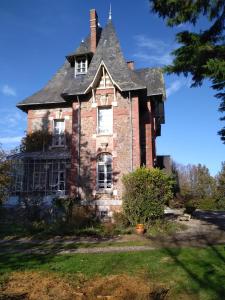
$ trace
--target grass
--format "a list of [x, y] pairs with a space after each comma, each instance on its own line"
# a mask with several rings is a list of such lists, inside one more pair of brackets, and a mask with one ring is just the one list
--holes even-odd
[[142, 252], [123, 253], [87, 254], [63, 255], [55, 255], [53, 250], [51, 254], [45, 255], [31, 255], [18, 253], [10, 254], [11, 253], [0, 254], [0, 282], [5, 280], [10, 273], [14, 271], [35, 270], [57, 273], [61, 276], [77, 276], [77, 274], [82, 274], [88, 278], [92, 278], [98, 275], [103, 276], [115, 274], [145, 274], [147, 280], [152, 282], [165, 284], [170, 287], [170, 291], [171, 299], [181, 299], [177, 296], [183, 294], [191, 296], [188, 299], [220, 300], [224, 298], [225, 292], [224, 281], [225, 283], [225, 271], [224, 267], [225, 257], [225, 246], [211, 246], [204, 248], [183, 248], [165, 249]]

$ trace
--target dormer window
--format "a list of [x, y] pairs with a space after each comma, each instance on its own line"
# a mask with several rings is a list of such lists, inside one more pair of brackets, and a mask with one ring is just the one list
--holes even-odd
[[75, 78], [78, 75], [82, 75], [87, 73], [88, 61], [87, 57], [79, 57], [81, 58], [76, 58], [75, 63]]

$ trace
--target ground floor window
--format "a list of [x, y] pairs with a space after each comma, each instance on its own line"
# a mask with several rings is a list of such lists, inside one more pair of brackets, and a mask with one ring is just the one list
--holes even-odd
[[101, 190], [104, 189], [108, 189], [112, 188], [112, 157], [110, 154], [104, 153], [102, 154], [100, 154], [97, 159], [97, 188]]
[[11, 193], [21, 193], [41, 192], [45, 194], [54, 194], [60, 192], [67, 194], [69, 188], [68, 185], [68, 181], [70, 166], [69, 160], [27, 160], [22, 161], [12, 161], [12, 165], [11, 169], [12, 175], [12, 180]]

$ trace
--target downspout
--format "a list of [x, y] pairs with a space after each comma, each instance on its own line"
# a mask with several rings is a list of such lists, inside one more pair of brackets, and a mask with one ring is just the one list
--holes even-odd
[[77, 195], [79, 199], [79, 195], [80, 181], [80, 131], [81, 131], [80, 129], [81, 125], [80, 127], [81, 121], [81, 112], [80, 101], [79, 96], [77, 96], [78, 106], [78, 151], [77, 149], [78, 157], [78, 184]]
[[131, 135], [131, 173], [133, 170], [133, 128], [132, 113], [132, 102], [131, 93], [129, 90], [129, 95], [130, 111], [130, 119]]

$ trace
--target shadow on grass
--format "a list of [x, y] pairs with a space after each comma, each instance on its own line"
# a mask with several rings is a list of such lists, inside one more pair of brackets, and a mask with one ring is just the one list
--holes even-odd
[[[205, 249], [208, 255], [193, 255], [192, 250], [194, 248], [189, 248], [190, 252], [185, 259], [182, 253], [182, 248], [180, 248], [180, 242], [175, 239], [172, 241], [175, 248], [170, 248], [166, 242], [164, 245], [164, 249], [168, 255], [178, 267], [180, 267], [192, 281], [194, 284], [191, 289], [193, 293], [198, 295], [201, 299], [205, 299], [205, 297], [201, 298], [200, 294], [204, 293], [211, 298], [206, 299], [210, 299], [219, 300], [224, 299], [225, 295], [225, 274], [223, 270], [225, 263], [225, 246], [222, 251], [219, 251], [217, 247], [212, 244], [211, 238], [209, 239], [205, 235], [201, 237], [201, 243], [208, 247]], [[190, 286], [188, 289], [186, 281], [182, 283], [182, 289], [188, 294], [190, 291]], [[187, 238], [185, 245], [193, 246], [193, 241], [191, 238], [188, 242]], [[194, 246], [196, 246], [195, 242]]]

